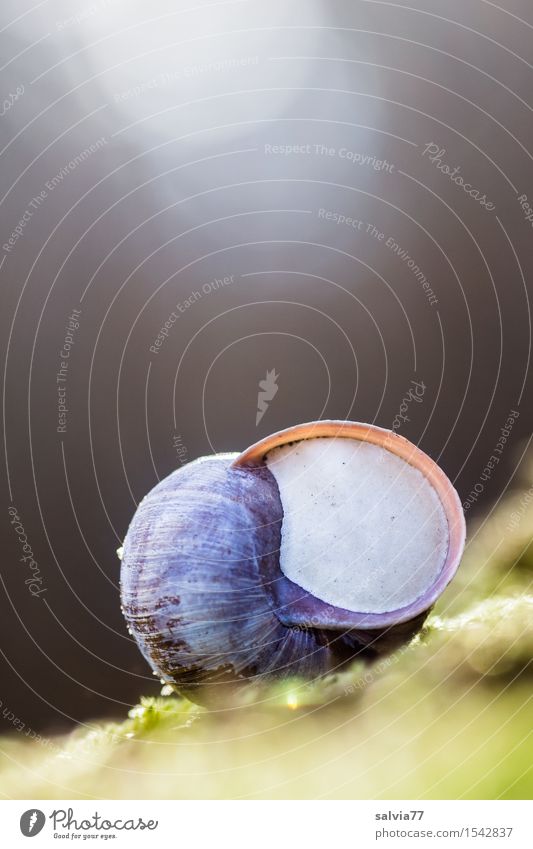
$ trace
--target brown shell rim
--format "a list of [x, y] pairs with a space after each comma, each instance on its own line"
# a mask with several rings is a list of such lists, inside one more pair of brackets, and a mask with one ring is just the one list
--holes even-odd
[[274, 448], [292, 442], [321, 437], [338, 438], [349, 438], [372, 443], [392, 452], [424, 474], [439, 496], [447, 518], [449, 531], [449, 547], [443, 567], [435, 583], [419, 598], [405, 608], [380, 614], [363, 613], [354, 615], [364, 617], [365, 626], [396, 624], [407, 621], [432, 606], [453, 577], [458, 567], [464, 548], [466, 533], [466, 526], [461, 503], [457, 492], [444, 472], [427, 454], [404, 437], [392, 431], [370, 424], [339, 420], [323, 420], [296, 425], [277, 432], [255, 443], [237, 456], [231, 465], [235, 468], [261, 464], [267, 454]]

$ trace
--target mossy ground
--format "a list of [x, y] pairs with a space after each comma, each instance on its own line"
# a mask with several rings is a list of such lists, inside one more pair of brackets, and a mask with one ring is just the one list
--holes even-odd
[[369, 668], [356, 663], [349, 671], [311, 686], [295, 681], [270, 689], [261, 702], [211, 713], [174, 696], [142, 700], [123, 723], [92, 726], [53, 740], [30, 743], [15, 733], [2, 738], [1, 792], [8, 798], [365, 798], [379, 799], [470, 798], [531, 798], [533, 783], [531, 750], [532, 716], [533, 596], [530, 589], [533, 560], [533, 497], [524, 507], [524, 494], [517, 493], [503, 502], [487, 520], [469, 528], [469, 545], [461, 569], [421, 634], [407, 648]]

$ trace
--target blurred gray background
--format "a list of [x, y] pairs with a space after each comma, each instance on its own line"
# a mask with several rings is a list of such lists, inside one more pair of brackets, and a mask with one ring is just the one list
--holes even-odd
[[[119, 604], [119, 546], [137, 503], [156, 482], [182, 463], [210, 451], [239, 450], [276, 429], [317, 418], [348, 418], [391, 427], [414, 380], [425, 385], [422, 400], [409, 403], [399, 430], [439, 461], [458, 489], [469, 516], [489, 507], [512, 482], [533, 425], [529, 367], [531, 322], [528, 295], [532, 275], [533, 131], [533, 10], [528, 0], [451, 4], [441, 0], [346, 2], [205, 2], [119, 0], [19, 2], [3, 0], [1, 16], [1, 266], [5, 484], [0, 633], [0, 695], [6, 731], [16, 718], [33, 729], [59, 729], [103, 715], [120, 715], [140, 696], [160, 689], [124, 627]], [[278, 391], [256, 426], [259, 383], [274, 368]], [[517, 412], [499, 463], [481, 477], [511, 411]]]

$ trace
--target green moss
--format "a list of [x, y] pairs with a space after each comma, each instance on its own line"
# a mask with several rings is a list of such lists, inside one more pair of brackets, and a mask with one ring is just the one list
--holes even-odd
[[230, 709], [212, 713], [174, 695], [141, 699], [123, 722], [92, 725], [61, 738], [31, 742], [14, 733], [3, 738], [0, 790], [12, 798], [384, 798], [531, 798], [533, 783], [527, 742], [531, 733], [531, 658], [533, 654], [533, 597], [530, 592], [533, 557], [533, 497], [526, 503], [520, 492], [501, 503], [488, 522], [470, 526], [468, 549], [461, 569], [420, 634], [406, 647], [368, 667], [358, 662], [345, 671], [311, 684], [295, 679], [250, 693]]

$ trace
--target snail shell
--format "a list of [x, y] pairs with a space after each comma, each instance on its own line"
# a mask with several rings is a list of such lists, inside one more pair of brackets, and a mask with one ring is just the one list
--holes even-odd
[[372, 658], [412, 638], [457, 569], [464, 546], [465, 525], [459, 497], [445, 474], [427, 455], [399, 434], [370, 425], [341, 421], [322, 421], [299, 425], [267, 437], [240, 454], [217, 454], [186, 464], [159, 483], [140, 503], [124, 541], [121, 574], [122, 608], [130, 629], [155, 673], [194, 701], [209, 704], [252, 682], [296, 676], [312, 679], [336, 670], [357, 656]]

